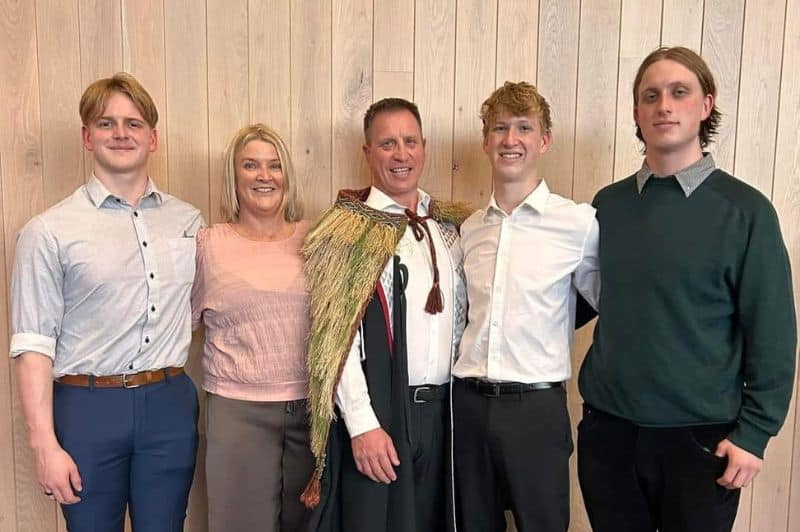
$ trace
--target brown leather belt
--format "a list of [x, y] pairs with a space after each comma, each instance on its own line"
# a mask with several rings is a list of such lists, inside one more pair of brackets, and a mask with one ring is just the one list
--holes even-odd
[[172, 377], [182, 374], [185, 370], [181, 367], [168, 367], [162, 369], [145, 371], [129, 374], [105, 376], [77, 375], [65, 375], [56, 379], [57, 383], [73, 386], [107, 388], [136, 388], [145, 385], [153, 384], [163, 381], [167, 376]]

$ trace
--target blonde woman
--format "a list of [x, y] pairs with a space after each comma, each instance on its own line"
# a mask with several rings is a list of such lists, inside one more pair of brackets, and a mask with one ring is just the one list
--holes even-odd
[[308, 298], [299, 250], [310, 224], [302, 218], [303, 210], [288, 150], [278, 134], [260, 123], [242, 128], [231, 141], [225, 153], [222, 198], [224, 221], [198, 233], [197, 272], [192, 294], [193, 325], [205, 324], [204, 367], [204, 388], [207, 392], [207, 470], [209, 526], [210, 532], [297, 531], [305, 525], [308, 515], [298, 498], [313, 468], [306, 421], [307, 376], [305, 363], [309, 318]]

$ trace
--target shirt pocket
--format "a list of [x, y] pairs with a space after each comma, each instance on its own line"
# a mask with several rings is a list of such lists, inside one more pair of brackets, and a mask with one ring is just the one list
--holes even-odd
[[167, 249], [173, 270], [174, 280], [180, 283], [192, 283], [194, 279], [195, 271], [196, 242], [194, 237], [182, 237], [166, 239]]

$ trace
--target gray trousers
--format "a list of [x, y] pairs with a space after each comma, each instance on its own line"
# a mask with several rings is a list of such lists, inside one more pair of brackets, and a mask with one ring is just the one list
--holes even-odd
[[305, 400], [273, 402], [258, 402], [229, 399], [213, 394], [207, 394], [207, 442], [206, 471], [208, 491], [209, 532], [294, 532], [304, 529], [310, 515], [298, 499], [311, 476], [314, 463], [310, 450]]

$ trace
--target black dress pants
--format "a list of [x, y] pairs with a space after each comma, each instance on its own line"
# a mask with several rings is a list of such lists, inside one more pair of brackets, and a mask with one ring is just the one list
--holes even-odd
[[504, 532], [506, 528], [504, 510], [511, 509], [518, 532], [566, 532], [569, 524], [569, 458], [573, 449], [565, 389], [561, 387], [501, 395], [494, 397], [485, 396], [459, 379], [454, 384], [454, 450], [458, 532]]
[[729, 532], [733, 526], [741, 490], [728, 490], [714, 481], [724, 473], [728, 459], [716, 457], [714, 451], [717, 445], [732, 429], [732, 423], [670, 428], [651, 428], [638, 426], [628, 421], [584, 405], [584, 416], [578, 427], [578, 468], [580, 484], [593, 532]]

